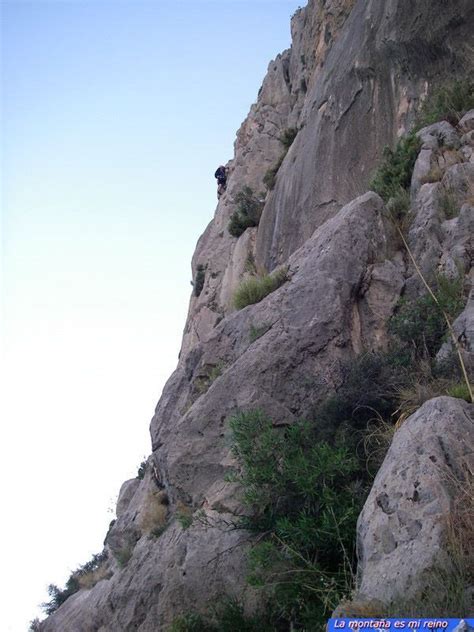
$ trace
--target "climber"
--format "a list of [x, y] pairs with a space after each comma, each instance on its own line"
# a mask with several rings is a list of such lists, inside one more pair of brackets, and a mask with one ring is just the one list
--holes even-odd
[[217, 180], [218, 187], [217, 189], [217, 193], [218, 199], [226, 189], [227, 173], [228, 170], [224, 165], [219, 166], [214, 175]]

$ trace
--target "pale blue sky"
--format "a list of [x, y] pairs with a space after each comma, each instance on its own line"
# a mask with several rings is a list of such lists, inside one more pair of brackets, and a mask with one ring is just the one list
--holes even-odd
[[270, 59], [290, 44], [289, 20], [299, 2], [291, 0], [120, 0], [2, 1], [2, 283], [3, 427], [1, 468], [3, 529], [2, 578], [2, 631], [24, 631], [45, 597], [48, 582], [63, 583], [72, 569], [100, 550], [120, 484], [135, 473], [141, 458], [150, 452], [148, 424], [166, 378], [175, 367], [190, 294], [190, 261], [197, 239], [213, 215], [216, 203], [214, 169], [232, 157], [235, 133], [255, 98]]

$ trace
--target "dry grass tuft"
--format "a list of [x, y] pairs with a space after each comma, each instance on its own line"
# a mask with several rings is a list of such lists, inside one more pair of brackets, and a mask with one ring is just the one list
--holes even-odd
[[147, 501], [140, 515], [140, 527], [143, 533], [150, 533], [160, 527], [164, 527], [166, 523], [168, 514], [168, 498], [165, 492], [163, 491], [156, 490], [156, 492], [150, 492], [148, 495]]
[[420, 180], [421, 184], [432, 183], [438, 182], [443, 178], [443, 173], [439, 166], [435, 165], [435, 166], [431, 167], [430, 171], [424, 176]]
[[251, 277], [243, 281], [236, 290], [234, 297], [234, 305], [236, 309], [241, 309], [249, 305], [259, 302], [269, 294], [277, 289], [288, 280], [288, 268], [282, 268], [269, 275]]
[[100, 581], [104, 579], [109, 579], [112, 574], [108, 567], [108, 563], [104, 562], [95, 570], [84, 574], [79, 576], [78, 581], [81, 589], [90, 589], [96, 585]]

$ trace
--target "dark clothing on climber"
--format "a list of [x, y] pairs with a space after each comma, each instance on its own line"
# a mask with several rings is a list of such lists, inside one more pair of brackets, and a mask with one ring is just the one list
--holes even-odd
[[218, 186], [217, 193], [218, 199], [226, 189], [227, 171], [226, 167], [222, 166], [219, 166], [214, 175], [217, 180]]
[[223, 166], [219, 166], [214, 175], [215, 179], [216, 178], [219, 185], [226, 185], [226, 181], [227, 177], [226, 168]]

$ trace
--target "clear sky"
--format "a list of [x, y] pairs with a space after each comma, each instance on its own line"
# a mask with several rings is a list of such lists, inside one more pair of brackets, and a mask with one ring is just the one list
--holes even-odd
[[2, 430], [0, 468], [2, 516], [1, 594], [1, 631], [23, 632], [38, 613], [37, 605], [46, 599], [47, 583], [63, 584], [71, 571], [101, 549], [121, 482], [135, 475], [141, 459], [150, 452], [148, 425], [165, 381], [175, 367], [191, 289], [190, 261], [197, 239], [213, 215], [216, 201], [214, 169], [232, 156], [235, 133], [255, 98], [269, 61], [290, 44], [289, 18], [299, 4], [293, 0], [2, 0], [2, 22], [2, 242]]

